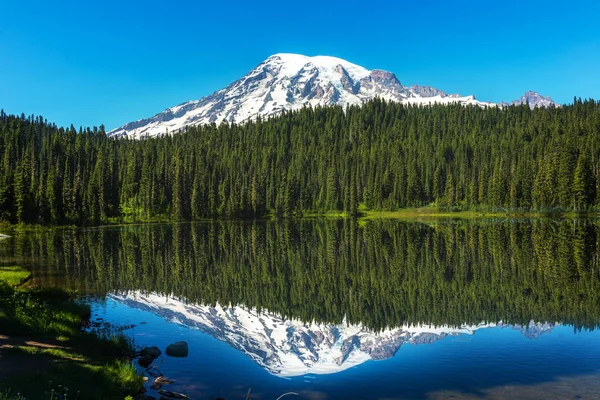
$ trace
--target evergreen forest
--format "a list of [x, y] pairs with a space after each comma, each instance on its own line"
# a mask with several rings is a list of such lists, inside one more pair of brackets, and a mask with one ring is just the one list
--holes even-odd
[[565, 211], [586, 212], [599, 210], [600, 203], [600, 101], [575, 99], [572, 105], [530, 110], [527, 105], [501, 108], [486, 108], [456, 105], [423, 107], [402, 105], [377, 99], [359, 107], [336, 107], [310, 108], [240, 125], [227, 124], [190, 127], [181, 133], [137, 140], [108, 138], [103, 128], [60, 128], [39, 117], [13, 116], [0, 112], [0, 220], [16, 223], [92, 225], [111, 221], [196, 220], [207, 218], [234, 218], [291, 217], [317, 213], [342, 212], [353, 215], [362, 210], [395, 210], [400, 208], [430, 206], [451, 210], [460, 210], [560, 212]]

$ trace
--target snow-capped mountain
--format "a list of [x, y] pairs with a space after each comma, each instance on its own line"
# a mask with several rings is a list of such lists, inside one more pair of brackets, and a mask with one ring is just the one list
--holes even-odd
[[190, 101], [168, 109], [150, 118], [140, 120], [126, 124], [109, 132], [113, 136], [128, 136], [137, 138], [175, 132], [187, 126], [200, 124], [228, 122], [241, 123], [261, 117], [275, 116], [285, 110], [296, 110], [306, 106], [347, 105], [359, 105], [376, 97], [391, 101], [413, 104], [442, 104], [457, 103], [468, 105], [490, 106], [495, 104], [477, 101], [474, 96], [448, 95], [444, 92], [431, 87], [414, 85], [409, 87], [403, 86], [393, 73], [380, 70], [369, 70], [339, 58], [324, 56], [311, 57], [295, 54], [275, 54], [251, 70], [247, 75], [231, 84], [227, 87], [199, 100]]
[[554, 102], [551, 98], [546, 96], [542, 96], [538, 93], [533, 91], [527, 91], [520, 99], [512, 101], [508, 104], [513, 105], [523, 105], [528, 104], [531, 109], [538, 107], [545, 107], [558, 106], [558, 104]]
[[[432, 343], [448, 336], [454, 336], [462, 334], [472, 334], [478, 329], [496, 326], [496, 324], [484, 324], [454, 328], [442, 326], [408, 326], [386, 330], [381, 332], [374, 332], [360, 325], [349, 325], [344, 323], [336, 325], [309, 323], [287, 319], [272, 313], [249, 310], [239, 306], [225, 307], [218, 305], [214, 307], [191, 304], [176, 299], [155, 294], [143, 294], [138, 291], [127, 294], [111, 295], [112, 299], [131, 307], [152, 312], [169, 321], [203, 331], [241, 351], [262, 367], [272, 374], [283, 377], [298, 376], [308, 374], [326, 374], [339, 372], [370, 360], [380, 360], [393, 357], [401, 346], [408, 343], [415, 344]], [[513, 327], [532, 337], [552, 329], [555, 325], [531, 323], [527, 328]]]

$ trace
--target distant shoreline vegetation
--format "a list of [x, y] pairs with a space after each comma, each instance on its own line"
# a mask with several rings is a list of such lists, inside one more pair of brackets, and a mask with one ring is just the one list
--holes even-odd
[[598, 212], [600, 201], [600, 102], [575, 100], [571, 106], [529, 109], [526, 105], [502, 108], [484, 108], [458, 105], [418, 107], [374, 100], [360, 107], [337, 107], [309, 108], [242, 125], [213, 125], [190, 127], [178, 134], [138, 140], [108, 138], [103, 127], [90, 129], [59, 128], [40, 117], [11, 116], [0, 112], [0, 220], [13, 224], [82, 225], [123, 222], [233, 218], [292, 217], [327, 214], [350, 215], [383, 213], [425, 207], [435, 210], [510, 214], [577, 213]]

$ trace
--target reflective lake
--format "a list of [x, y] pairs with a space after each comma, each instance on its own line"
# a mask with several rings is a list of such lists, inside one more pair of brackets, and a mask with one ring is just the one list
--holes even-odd
[[[17, 235], [0, 243], [0, 263], [29, 267], [37, 284], [75, 289], [93, 306], [93, 318], [130, 328], [124, 331], [139, 347], [157, 345], [163, 352], [170, 343], [185, 340], [190, 347], [187, 358], [159, 357], [155, 366], [176, 383], [164, 389], [182, 392], [194, 399], [245, 399], [249, 388], [253, 399], [275, 399], [287, 392], [299, 393], [285, 398], [310, 399], [533, 398], [600, 399], [600, 270], [600, 223], [588, 220], [491, 220], [419, 222], [334, 220], [311, 220], [272, 222], [212, 222], [188, 224], [145, 225], [71, 230], [60, 229]], [[151, 389], [148, 394], [161, 397]]]

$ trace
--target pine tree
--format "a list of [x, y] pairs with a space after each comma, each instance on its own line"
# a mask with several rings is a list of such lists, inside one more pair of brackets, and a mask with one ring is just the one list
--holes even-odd
[[582, 211], [590, 209], [593, 205], [593, 202], [596, 196], [596, 186], [594, 177], [589, 159], [586, 155], [581, 154], [578, 158], [577, 163], [574, 173], [572, 190], [573, 194], [573, 200], [574, 204], [573, 209], [577, 211]]

